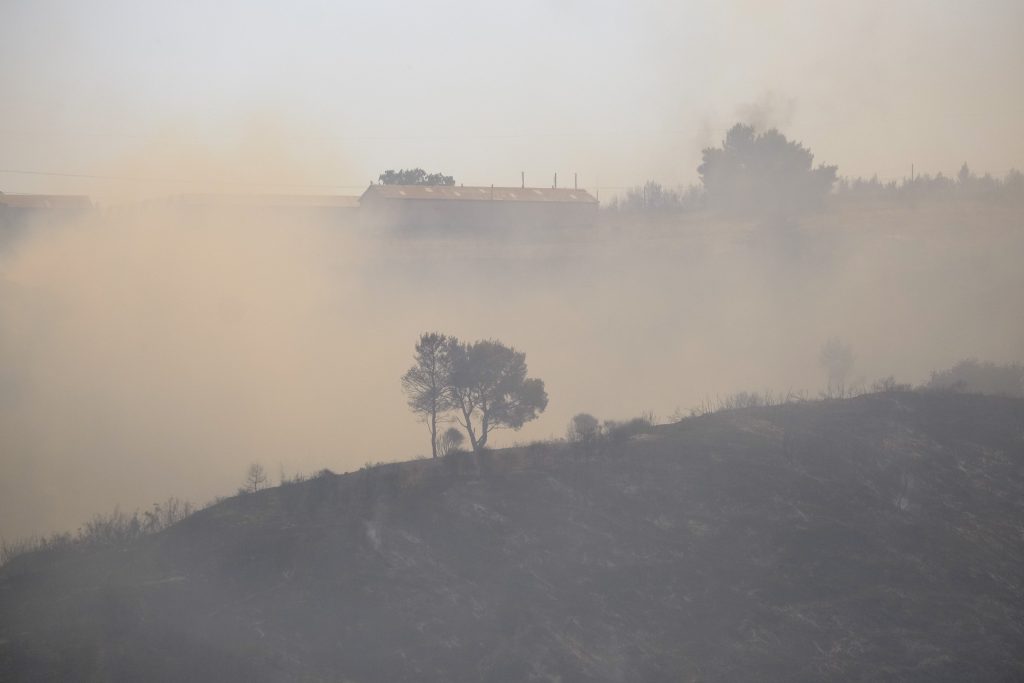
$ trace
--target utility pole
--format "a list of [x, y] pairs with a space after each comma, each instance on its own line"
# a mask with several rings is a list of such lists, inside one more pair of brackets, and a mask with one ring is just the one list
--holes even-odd
[[525, 190], [525, 172], [521, 170], [521, 188]]

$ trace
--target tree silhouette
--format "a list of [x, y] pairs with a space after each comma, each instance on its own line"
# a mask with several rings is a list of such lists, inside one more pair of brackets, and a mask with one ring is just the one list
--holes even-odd
[[245, 489], [247, 492], [254, 493], [265, 487], [267, 480], [267, 476], [263, 466], [257, 463], [252, 463], [248, 469], [245, 484]]
[[721, 147], [704, 149], [698, 172], [706, 191], [709, 205], [716, 209], [750, 213], [784, 215], [796, 214], [819, 205], [831, 189], [836, 179], [836, 166], [824, 166], [812, 167], [814, 155], [797, 142], [789, 140], [775, 129], [758, 134], [752, 126], [737, 123], [727, 134]]
[[837, 338], [831, 338], [823, 346], [819, 355], [819, 363], [826, 373], [827, 377], [827, 398], [844, 398], [847, 394], [847, 379], [854, 366], [854, 357], [852, 348]]
[[490, 432], [499, 428], [519, 429], [524, 423], [536, 418], [546, 408], [548, 400], [543, 381], [527, 377], [525, 354], [494, 340], [484, 340], [469, 344], [456, 344], [451, 347], [452, 368], [451, 383], [451, 395], [456, 408], [461, 415], [458, 421], [465, 429], [475, 452], [479, 452], [486, 446]]
[[413, 169], [387, 170], [379, 176], [379, 181], [386, 185], [416, 185], [439, 186], [450, 186], [455, 184], [454, 178], [440, 173], [429, 173], [420, 168]]
[[408, 397], [408, 406], [427, 424], [430, 436], [432, 457], [438, 457], [437, 434], [437, 427], [439, 415], [453, 407], [451, 394], [449, 388], [451, 373], [451, 348], [458, 343], [455, 339], [436, 332], [422, 334], [415, 348], [415, 363], [401, 378], [402, 386]]
[[567, 440], [572, 443], [588, 443], [597, 439], [600, 435], [601, 426], [599, 421], [594, 416], [587, 413], [579, 413], [572, 418], [567, 429]]

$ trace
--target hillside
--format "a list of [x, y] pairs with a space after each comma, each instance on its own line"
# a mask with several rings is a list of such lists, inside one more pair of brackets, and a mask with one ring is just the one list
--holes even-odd
[[589, 454], [556, 443], [437, 462], [417, 461], [318, 478], [222, 502], [127, 548], [22, 556], [0, 570], [0, 680], [563, 681], [1003, 681], [1024, 679], [1024, 401], [967, 395], [902, 393], [720, 413], [664, 426]]

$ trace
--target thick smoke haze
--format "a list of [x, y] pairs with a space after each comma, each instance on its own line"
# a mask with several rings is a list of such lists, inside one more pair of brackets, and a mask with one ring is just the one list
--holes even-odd
[[86, 193], [107, 207], [88, 217], [32, 227], [0, 245], [0, 533], [8, 536], [69, 528], [116, 503], [129, 510], [175, 494], [198, 503], [235, 491], [249, 462], [259, 461], [272, 473], [340, 469], [427, 452], [425, 430], [407, 410], [399, 384], [418, 334], [434, 329], [466, 339], [497, 338], [526, 352], [531, 374], [544, 380], [552, 401], [543, 416], [519, 432], [496, 434], [496, 445], [561, 435], [574, 412], [622, 419], [649, 410], [663, 416], [736, 390], [819, 391], [824, 384], [817, 353], [824, 340], [837, 337], [855, 349], [855, 375], [866, 382], [890, 374], [914, 383], [966, 356], [1019, 361], [1024, 343], [1018, 300], [1024, 283], [1019, 212], [987, 207], [923, 206], [907, 211], [830, 211], [787, 228], [695, 214], [674, 227], [624, 223], [569, 233], [398, 238], [309, 211], [187, 207], [157, 199], [189, 193], [357, 194], [384, 169], [422, 165], [474, 184], [548, 186], [555, 171], [608, 199], [652, 178], [668, 186], [696, 182], [702, 147], [717, 145], [735, 121], [781, 129], [845, 176], [900, 178], [916, 171], [954, 175], [963, 161], [1000, 176], [1024, 158], [1024, 98], [1017, 82], [1024, 57], [1024, 10], [1019, 2], [820, 3], [816, 2], [530, 2], [520, 5], [370, 3], [70, 3], [5, 3], [0, 20], [0, 192]]
[[839, 337], [855, 349], [855, 378], [867, 382], [889, 374], [914, 383], [968, 355], [1001, 361], [1019, 360], [1024, 338], [1017, 295], [1024, 287], [1019, 213], [996, 208], [827, 213], [788, 227], [701, 217], [670, 231], [652, 226], [602, 226], [591, 231], [440, 237], [399, 237], [292, 211], [188, 207], [153, 202], [29, 231], [0, 253], [0, 470], [0, 532], [7, 537], [72, 528], [115, 503], [132, 510], [174, 494], [200, 503], [235, 491], [249, 462], [261, 462], [271, 474], [356, 469], [368, 461], [405, 459], [429, 451], [425, 429], [407, 409], [398, 379], [410, 363], [417, 334], [434, 328], [466, 339], [497, 338], [526, 352], [531, 374], [544, 380], [552, 400], [547, 412], [518, 432], [497, 432], [495, 446], [562, 435], [571, 415], [584, 410], [604, 418], [626, 418], [650, 409], [662, 417], [735, 390], [820, 391], [825, 384], [817, 353], [826, 338]]
[[0, 0], [0, 680], [591, 680], [1024, 680], [1024, 87], [1024, 0], [520, 0], [516, 3], [301, 0]]

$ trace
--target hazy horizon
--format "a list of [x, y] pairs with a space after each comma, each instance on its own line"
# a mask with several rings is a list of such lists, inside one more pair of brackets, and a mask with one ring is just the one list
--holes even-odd
[[[178, 3], [171, 5], [57, 2], [5, 3], [0, 30], [0, 82], [5, 104], [0, 130], [0, 192], [75, 192], [98, 196], [216, 189], [356, 193], [386, 168], [421, 166], [448, 173], [467, 184], [519, 185], [521, 170], [535, 187], [579, 173], [581, 186], [610, 192], [651, 179], [670, 185], [694, 183], [701, 149], [718, 143], [736, 120], [779, 129], [814, 150], [818, 162], [838, 164], [842, 175], [900, 179], [911, 172], [953, 175], [962, 163], [1001, 176], [1024, 160], [1024, 96], [1017, 84], [1024, 57], [1024, 5], [994, 0], [980, 3], [933, 2], [877, 3], [754, 2], [534, 3], [502, 7], [463, 2], [413, 6], [401, 3]], [[94, 178], [14, 173], [10, 171], [98, 176]]]

